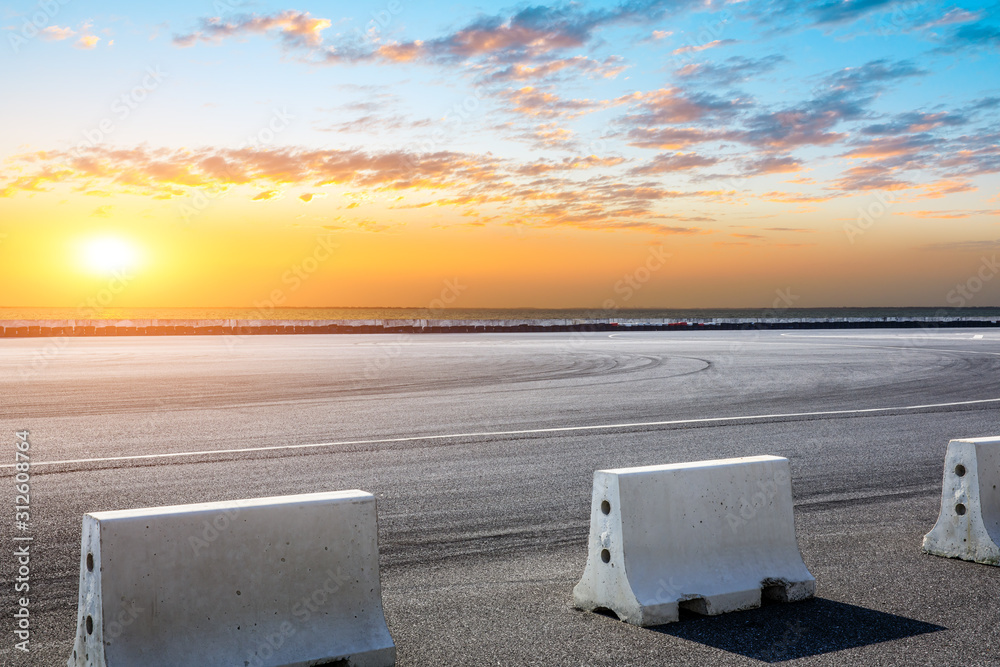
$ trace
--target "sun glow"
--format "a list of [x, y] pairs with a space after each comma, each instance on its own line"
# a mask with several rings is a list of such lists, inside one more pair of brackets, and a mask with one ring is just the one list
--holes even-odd
[[90, 239], [82, 244], [82, 260], [84, 265], [90, 272], [107, 275], [132, 270], [139, 264], [141, 258], [138, 248], [131, 242], [122, 238], [109, 236]]

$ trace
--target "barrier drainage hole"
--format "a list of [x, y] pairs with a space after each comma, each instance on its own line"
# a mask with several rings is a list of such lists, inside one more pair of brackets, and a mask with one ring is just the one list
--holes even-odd
[[606, 549], [602, 549], [601, 554], [601, 558], [604, 563], [609, 563], [611, 558], [610, 550]]
[[956, 466], [955, 470], [955, 474], [960, 477], [964, 476], [966, 473], [966, 468], [962, 465], [960, 464]]
[[610, 503], [606, 500], [601, 501], [601, 512], [605, 515], [610, 514], [611, 508]]
[[86, 559], [86, 565], [88, 572], [92, 572], [94, 568], [94, 559], [92, 553], [88, 553]]
[[955, 506], [956, 515], [957, 513], [960, 517], [961, 515], [965, 515], [966, 511], [966, 506], [960, 503]]
[[88, 615], [86, 619], [86, 628], [88, 636], [93, 634], [93, 621], [92, 617]]

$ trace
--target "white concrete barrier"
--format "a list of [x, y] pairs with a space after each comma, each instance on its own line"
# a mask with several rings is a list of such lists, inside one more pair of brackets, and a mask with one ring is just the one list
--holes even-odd
[[780, 457], [760, 456], [754, 457], [598, 471], [594, 477], [589, 552], [585, 571], [573, 594], [576, 606], [583, 610], [608, 609], [630, 624], [650, 626], [677, 621], [680, 607], [708, 616], [760, 606], [762, 596], [787, 602], [813, 597], [816, 583], [803, 562], [796, 541], [788, 460]]
[[1000, 566], [1000, 461], [1000, 437], [987, 438], [957, 439], [949, 442], [945, 461], [940, 512], [935, 526], [923, 539], [922, 550], [930, 554]]
[[269, 667], [329, 664], [371, 667], [393, 666], [396, 652], [383, 615], [378, 562], [376, 500], [371, 494], [357, 490], [84, 514], [77, 635], [68, 667]]

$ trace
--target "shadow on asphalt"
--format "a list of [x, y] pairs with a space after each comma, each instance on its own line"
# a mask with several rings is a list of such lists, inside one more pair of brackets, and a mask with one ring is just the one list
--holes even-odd
[[821, 598], [790, 604], [770, 604], [758, 609], [706, 617], [682, 611], [680, 622], [647, 629], [769, 663], [773, 663], [854, 648], [944, 630], [948, 628], [904, 617]]

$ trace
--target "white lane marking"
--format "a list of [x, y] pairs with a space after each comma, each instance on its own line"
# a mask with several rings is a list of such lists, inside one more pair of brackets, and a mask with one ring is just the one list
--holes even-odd
[[815, 334], [781, 333], [780, 336], [791, 338], [815, 338], [838, 339], [857, 339], [896, 340], [900, 339], [909, 340], [924, 340], [928, 341], [943, 340], [972, 340], [983, 339], [983, 334], [972, 335], [968, 333], [953, 332], [933, 333], [895, 334]]
[[[736, 421], [796, 417], [863, 414], [897, 411], [913, 411], [922, 409], [993, 403], [1000, 403], [1000, 398], [943, 403], [892, 407], [755, 415], [642, 422], [500, 431], [434, 435], [291, 445], [153, 454], [53, 461], [32, 462], [31, 467], [57, 465], [174, 458], [270, 451], [310, 449], [350, 445], [382, 444], [475, 437], [502, 436], [596, 430], [606, 430], [622, 428]], [[0, 468], [13, 468], [15, 464], [4, 464]]]

